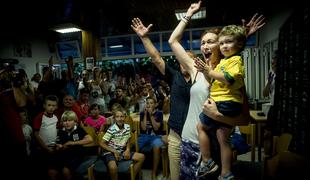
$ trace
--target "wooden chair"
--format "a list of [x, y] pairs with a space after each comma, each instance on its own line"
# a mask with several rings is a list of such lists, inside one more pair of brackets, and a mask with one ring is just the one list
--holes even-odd
[[168, 125], [166, 121], [164, 121], [163, 127], [163, 131], [167, 132], [166, 133], [166, 135], [162, 138], [166, 139], [164, 141], [166, 142], [166, 146], [162, 148], [162, 152], [161, 157], [162, 155], [162, 161], [163, 175], [164, 177], [168, 177], [169, 175], [169, 166], [168, 149], [168, 135], [169, 129]]
[[273, 148], [272, 155], [270, 156], [265, 155], [264, 157], [263, 170], [263, 177], [270, 178], [272, 179], [275, 178], [279, 164], [281, 156], [281, 152], [284, 158], [286, 155], [287, 154], [282, 152], [288, 152], [288, 150], [292, 137], [292, 135], [288, 133], [284, 133], [279, 136], [274, 136], [273, 139]]
[[[256, 143], [255, 145], [256, 135], [256, 126], [257, 125], [249, 123], [251, 124], [243, 126], [238, 126], [241, 133], [246, 136], [246, 140], [250, 147], [251, 155], [251, 161], [254, 162], [255, 160], [255, 149]], [[233, 160], [236, 161], [237, 159], [238, 152], [235, 150], [233, 150]]]
[[[104, 162], [98, 157], [102, 154], [98, 154], [100, 155], [96, 157], [92, 157], [93, 162], [88, 166], [87, 172], [88, 176], [88, 180], [95, 180], [95, 177], [97, 173], [102, 173], [100, 174], [107, 173], [108, 173], [108, 170]], [[118, 170], [119, 173], [127, 173], [129, 169], [129, 171], [131, 180], [135, 180], [134, 173], [135, 175], [134, 168], [134, 162], [131, 160], [127, 160], [129, 161], [121, 161], [123, 162], [119, 163]], [[134, 144], [135, 149], [136, 148], [139, 146], [136, 144], [137, 140], [137, 133], [135, 130], [131, 135], [132, 137], [130, 141], [131, 144]], [[98, 135], [98, 141], [100, 141], [104, 135], [104, 133]], [[142, 176], [140, 171], [138, 175], [140, 180]]]
[[[161, 156], [162, 168], [162, 172], [164, 177], [168, 177], [169, 173], [169, 163], [168, 152], [168, 148], [169, 147], [165, 146], [161, 148]], [[164, 121], [163, 124], [163, 131], [167, 133], [162, 137], [167, 139], [168, 133], [168, 125], [166, 121]], [[137, 137], [139, 136], [140, 132], [140, 121], [134, 121], [134, 126], [136, 126], [137, 132]], [[136, 141], [137, 148], [139, 152], [140, 150], [138, 146], [138, 143]], [[148, 152], [141, 152], [144, 153], [150, 153]]]
[[290, 180], [295, 179], [304, 179], [308, 174], [309, 167], [309, 163], [306, 158], [307, 157], [288, 151], [283, 151], [278, 153], [279, 157], [278, 163], [275, 175], [273, 178], [275, 179], [279, 179], [283, 180], [288, 179]]
[[85, 131], [88, 134], [92, 137], [94, 141], [91, 143], [83, 146], [86, 148], [94, 148], [94, 152], [95, 151], [93, 155], [87, 157], [79, 166], [75, 171], [76, 174], [84, 179], [89, 179], [89, 169], [88, 169], [93, 163], [97, 161], [99, 152], [98, 139], [98, 137], [96, 133], [94, 128], [88, 125], [86, 125], [82, 123], [81, 126]]
[[272, 154], [273, 156], [279, 153], [280, 152], [287, 151], [289, 147], [290, 143], [292, 139], [292, 135], [288, 133], [284, 133], [279, 136], [274, 136], [273, 139], [273, 152]]
[[[81, 126], [85, 131], [88, 134], [93, 138], [93, 142], [89, 144], [85, 145], [84, 146], [84, 147], [89, 148], [97, 148], [99, 150], [98, 138], [97, 134], [95, 130], [96, 129], [88, 125], [86, 125], [82, 123]], [[98, 152], [99, 154], [99, 151]]]

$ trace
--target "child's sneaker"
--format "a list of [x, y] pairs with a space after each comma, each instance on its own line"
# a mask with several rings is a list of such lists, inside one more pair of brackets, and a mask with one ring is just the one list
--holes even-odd
[[220, 176], [219, 175], [218, 180], [234, 180], [234, 176], [231, 172], [226, 175], [224, 176]]
[[218, 166], [212, 159], [210, 160], [206, 163], [202, 161], [196, 172], [196, 176], [198, 177], [202, 177], [208, 174], [214, 173], [218, 168]]

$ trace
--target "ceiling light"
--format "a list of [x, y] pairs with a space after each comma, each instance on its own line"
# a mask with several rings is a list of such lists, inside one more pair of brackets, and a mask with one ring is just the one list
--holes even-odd
[[77, 26], [71, 23], [68, 23], [64, 24], [58, 25], [53, 28], [53, 30], [59, 33], [67, 33], [78, 32], [82, 30]]
[[119, 44], [121, 45], [114, 45], [108, 47], [110, 48], [123, 48], [123, 45]]
[[[191, 17], [192, 21], [194, 19], [201, 19], [206, 18], [206, 8], [204, 7], [203, 6], [200, 10]], [[184, 17], [186, 15], [187, 9], [183, 9], [181, 10], [175, 10], [175, 13], [177, 20], [181, 20], [183, 16]]]
[[81, 31], [81, 29], [77, 28], [65, 28], [63, 29], [59, 29], [55, 30], [56, 32], [63, 33], [68, 33]]

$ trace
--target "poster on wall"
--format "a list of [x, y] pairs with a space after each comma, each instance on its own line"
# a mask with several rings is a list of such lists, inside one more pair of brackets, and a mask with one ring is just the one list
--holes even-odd
[[79, 42], [76, 40], [72, 40], [74, 41], [69, 41], [57, 42], [56, 45], [57, 54], [58, 58], [62, 60], [65, 60], [69, 57], [67, 56], [71, 56], [75, 59], [77, 59], [81, 58], [81, 54]]
[[13, 51], [14, 51], [13, 53], [15, 57], [32, 57], [32, 54], [31, 43], [17, 43], [13, 45]]
[[94, 57], [86, 57], [86, 69], [88, 70], [92, 70], [94, 66]]

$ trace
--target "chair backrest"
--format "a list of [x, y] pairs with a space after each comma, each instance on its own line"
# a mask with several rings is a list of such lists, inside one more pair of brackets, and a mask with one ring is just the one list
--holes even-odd
[[132, 118], [133, 122], [133, 128], [135, 128], [135, 131], [136, 129], [138, 136], [140, 133], [140, 123], [139, 125], [140, 121], [140, 117], [139, 113], [134, 113], [129, 116]]
[[135, 150], [135, 152], [138, 152], [139, 151], [138, 142], [138, 136], [137, 131], [133, 131], [135, 132], [131, 132], [131, 140], [130, 138], [131, 147], [134, 146]]
[[86, 133], [90, 135], [93, 139], [93, 143], [91, 143], [83, 146], [87, 147], [94, 146], [98, 146], [98, 139], [97, 134], [94, 128], [88, 125], [86, 125], [82, 123], [81, 122], [81, 126], [85, 131]]
[[[269, 178], [274, 178], [276, 177], [279, 170], [279, 166], [286, 166], [284, 171], [281, 172], [282, 174], [285, 171], [289, 171], [294, 168], [288, 167], [291, 166], [295, 162], [294, 158], [289, 158], [292, 157], [296, 157], [293, 155], [295, 154], [288, 151], [289, 146], [292, 139], [292, 135], [288, 133], [284, 133], [279, 136], [274, 136], [273, 139], [273, 149], [272, 156], [266, 156], [264, 160], [263, 169], [263, 173], [264, 177]], [[284, 164], [288, 163], [290, 165], [283, 165], [284, 162]], [[287, 178], [290, 179], [292, 178]]]
[[246, 140], [249, 145], [251, 148], [251, 161], [254, 162], [255, 160], [255, 150], [256, 142], [255, 144], [256, 136], [256, 125], [251, 123], [250, 124], [243, 126], [238, 126], [241, 133], [245, 135], [246, 135]]
[[129, 115], [127, 115], [124, 121], [124, 123], [129, 124], [132, 132], [135, 132], [133, 131], [137, 130], [133, 120], [131, 116]]
[[284, 151], [287, 151], [289, 147], [290, 143], [292, 139], [292, 135], [288, 133], [284, 133], [279, 136], [274, 136], [273, 139], [273, 155], [277, 154]]

